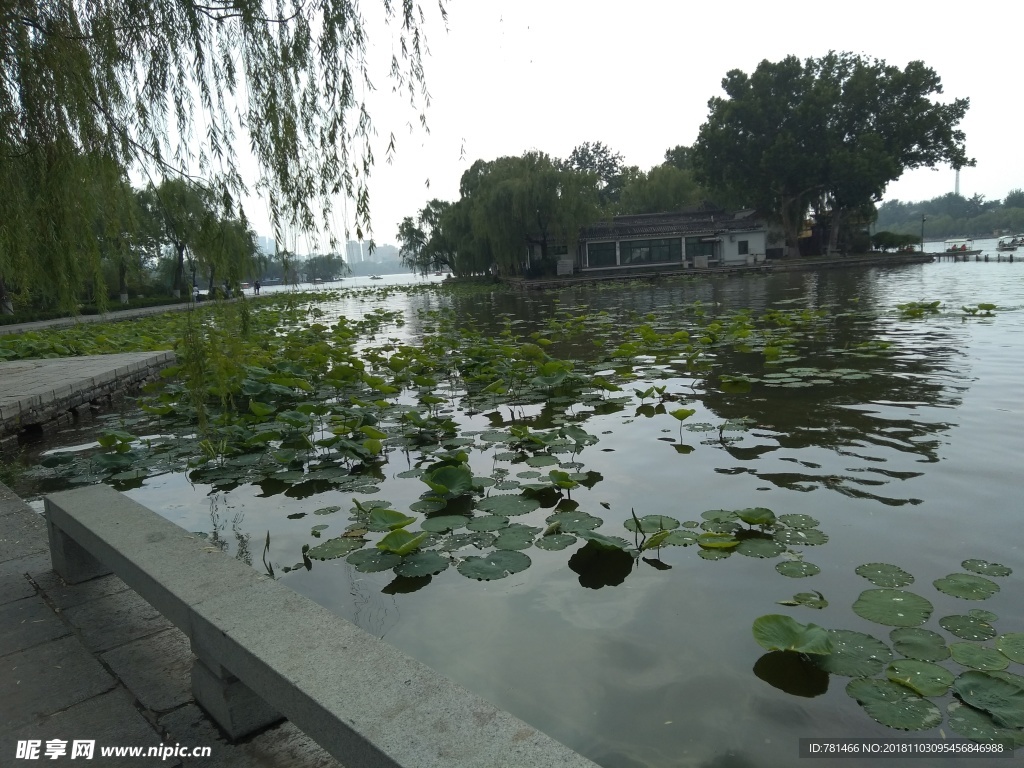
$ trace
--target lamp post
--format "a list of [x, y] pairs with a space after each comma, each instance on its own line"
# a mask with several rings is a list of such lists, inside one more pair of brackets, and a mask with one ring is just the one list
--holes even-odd
[[922, 214], [921, 223], [921, 232], [920, 249], [923, 254], [924, 251], [924, 224], [927, 219], [926, 215]]

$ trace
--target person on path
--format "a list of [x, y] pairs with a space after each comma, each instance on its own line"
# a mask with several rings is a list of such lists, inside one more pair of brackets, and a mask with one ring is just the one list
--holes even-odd
[[259, 295], [261, 286], [259, 280], [254, 281], [254, 293], [255, 295]]

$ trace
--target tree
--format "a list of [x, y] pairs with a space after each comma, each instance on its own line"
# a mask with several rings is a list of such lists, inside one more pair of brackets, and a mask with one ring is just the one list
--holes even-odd
[[1024, 189], [1016, 188], [1009, 191], [1003, 201], [1003, 207], [1008, 208], [1024, 208]]
[[622, 192], [619, 209], [622, 213], [635, 214], [663, 212], [677, 210], [688, 204], [696, 203], [702, 196], [702, 190], [693, 178], [693, 173], [667, 163], [655, 167], [646, 173], [639, 172], [626, 184]]
[[678, 145], [667, 150], [664, 156], [666, 165], [672, 166], [680, 170], [691, 171], [694, 169], [693, 156], [693, 148], [682, 145]]
[[457, 250], [453, 236], [456, 226], [450, 215], [453, 204], [433, 198], [419, 213], [415, 221], [410, 217], [404, 218], [398, 229], [399, 255], [402, 263], [422, 275], [446, 269], [455, 272]]
[[[103, 213], [101, 188], [113, 190], [129, 167], [169, 176], [187, 176], [199, 168], [225, 208], [240, 216], [239, 202], [245, 190], [234, 147], [244, 142], [262, 171], [256, 186], [268, 199], [272, 222], [313, 233], [329, 215], [334, 194], [344, 194], [355, 199], [356, 234], [370, 230], [367, 178], [375, 161], [370, 143], [375, 130], [362, 95], [370, 89], [365, 21], [355, 0], [282, 0], [275, 4], [259, 0], [6, 0], [0, 10], [0, 220], [0, 304], [10, 308], [9, 287], [25, 296], [34, 291], [53, 296], [69, 309], [85, 276], [99, 270], [92, 210]], [[390, 75], [415, 106], [425, 103], [423, 11], [415, 0], [382, 3], [382, 14], [397, 32]]]
[[887, 185], [908, 169], [933, 166], [944, 161], [956, 168], [974, 164], [965, 154], [964, 135], [957, 127], [970, 104], [966, 98], [939, 105], [929, 97], [942, 93], [941, 80], [919, 60], [901, 68], [851, 54], [831, 52], [824, 57], [803, 62], [791, 56], [779, 62], [762, 61], [751, 76], [733, 69], [722, 82], [728, 98], [714, 97], [709, 102], [709, 118], [700, 130], [693, 157], [700, 179], [729, 198], [736, 199], [776, 218], [783, 226], [790, 255], [798, 253], [797, 241], [808, 209], [814, 203], [832, 215], [832, 247], [844, 214], [880, 199]]
[[602, 142], [584, 142], [573, 149], [566, 163], [567, 167], [576, 171], [595, 174], [599, 180], [598, 192], [602, 207], [618, 202], [624, 185], [623, 175], [625, 168], [622, 155], [614, 152]]
[[180, 178], [165, 179], [159, 186], [150, 185], [141, 196], [142, 204], [149, 218], [160, 223], [164, 241], [173, 247], [176, 259], [172, 283], [172, 292], [176, 297], [180, 295], [184, 282], [186, 259], [193, 277], [197, 267], [196, 260], [203, 248], [205, 240], [213, 234], [218, 217], [214, 209], [214, 194], [211, 189]]

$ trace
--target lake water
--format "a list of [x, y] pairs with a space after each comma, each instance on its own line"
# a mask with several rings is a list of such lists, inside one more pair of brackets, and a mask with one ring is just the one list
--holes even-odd
[[[908, 589], [929, 599], [936, 609], [925, 626], [958, 643], [936, 620], [977, 608], [993, 612], [998, 633], [1024, 632], [1021, 465], [1024, 448], [1024, 264], [992, 261], [669, 281], [524, 293], [393, 294], [382, 300], [356, 297], [323, 307], [327, 314], [359, 315], [378, 305], [404, 312], [406, 324], [387, 329], [387, 336], [414, 342], [434, 322], [423, 311], [443, 309], [484, 334], [498, 333], [511, 318], [522, 336], [556, 318], [605, 311], [610, 325], [638, 315], [660, 329], [692, 329], [694, 301], [712, 317], [750, 308], [756, 317], [771, 309], [823, 311], [787, 353], [791, 362], [767, 363], [762, 352], [720, 348], [703, 376], [678, 375], [679, 365], [632, 360], [638, 378], [623, 387], [629, 404], [583, 402], [568, 411], [598, 442], [571, 456], [593, 480], [570, 493], [581, 509], [602, 519], [601, 533], [635, 539], [622, 525], [634, 513], [701, 522], [706, 510], [758, 507], [816, 518], [826, 543], [789, 546], [789, 558], [818, 565], [820, 574], [790, 579], [774, 569], [786, 557], [704, 559], [696, 546], [668, 546], [635, 559], [588, 562], [578, 543], [561, 552], [528, 548], [531, 567], [499, 581], [473, 581], [450, 568], [409, 592], [394, 588], [394, 572], [360, 573], [342, 558], [281, 574], [280, 565], [295, 563], [313, 525], [323, 519], [330, 537], [344, 529], [344, 512], [316, 519], [311, 513], [332, 504], [349, 509], [353, 493], [329, 490], [303, 499], [268, 493], [256, 484], [219, 492], [180, 473], [151, 478], [128, 494], [190, 530], [216, 534], [259, 566], [264, 535], [271, 532], [271, 558], [282, 581], [608, 768], [668, 767], [761, 768], [796, 765], [798, 738], [900, 738], [908, 734], [879, 725], [845, 691], [847, 676], [803, 681], [795, 671], [773, 671], [750, 626], [760, 615], [780, 613], [829, 628], [865, 632], [889, 645], [890, 628], [859, 617], [850, 606], [873, 585], [853, 572], [861, 563], [897, 564], [917, 579]], [[933, 580], [961, 571], [967, 557], [1004, 564], [1015, 570], [988, 601], [959, 600], [932, 587]], [[420, 479], [397, 475], [417, 465], [419, 455], [393, 451], [376, 497], [403, 511], [425, 491]], [[469, 453], [475, 475], [515, 477], [532, 467], [499, 458], [506, 446], [475, 439]], [[456, 390], [447, 414], [470, 433], [508, 428], [511, 410], [467, 408]], [[554, 350], [584, 363], [607, 352], [577, 339]], [[830, 604], [822, 610], [777, 605], [797, 593], [818, 591]], [[757, 378], [749, 393], [724, 393], [720, 374]], [[939, 311], [914, 318], [896, 307], [911, 302], [942, 301]], [[657, 397], [632, 396], [653, 384], [680, 398], [658, 409]], [[527, 405], [515, 414], [545, 427], [545, 408]], [[544, 527], [551, 504], [513, 521]], [[940, 727], [908, 735], [958, 738], [945, 719]], [[961, 306], [998, 305], [992, 317], [966, 316]], [[697, 412], [681, 425], [666, 412], [683, 405]], [[977, 759], [943, 759], [942, 765], [974, 765]], [[846, 759], [812, 764], [863, 765], [868, 761]], [[950, 695], [932, 698], [945, 714]], [[945, 660], [955, 674], [965, 668]]]

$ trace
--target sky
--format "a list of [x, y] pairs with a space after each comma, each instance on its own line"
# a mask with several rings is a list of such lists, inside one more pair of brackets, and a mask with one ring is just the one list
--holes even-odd
[[[426, 114], [429, 133], [420, 128], [416, 111], [391, 92], [386, 70], [393, 48], [392, 31], [377, 20], [378, 3], [362, 6], [370, 28], [370, 67], [376, 88], [367, 99], [376, 128], [376, 165], [370, 180], [372, 233], [377, 243], [394, 243], [401, 218], [415, 215], [430, 198], [457, 200], [460, 176], [474, 162], [536, 149], [564, 159], [582, 141], [601, 141], [643, 170], [662, 162], [667, 147], [692, 144], [708, 112], [708, 98], [724, 95], [720, 81], [731, 68], [751, 73], [762, 60], [778, 61], [786, 56], [819, 57], [832, 50], [863, 54], [901, 66], [919, 58], [938, 73], [945, 89], [939, 100], [969, 97], [972, 105], [962, 123], [968, 152], [978, 166], [961, 170], [960, 193], [1001, 199], [1012, 188], [1024, 188], [1024, 155], [1020, 140], [1024, 107], [1018, 74], [1024, 52], [1015, 41], [1024, 20], [1024, 10], [1012, 3], [913, 3], [867, 0], [845, 5], [790, 2], [677, 3], [634, 0], [630, 3], [518, 0], [513, 3], [449, 0], [447, 30], [430, 0], [423, 0], [430, 54], [424, 65], [431, 102]], [[923, 200], [954, 191], [955, 171], [945, 166], [908, 172], [889, 186], [884, 199]], [[248, 207], [258, 233], [270, 234], [264, 204], [255, 199]], [[351, 223], [353, 204], [339, 200], [335, 213], [338, 228]], [[390, 132], [398, 139], [392, 164], [383, 162]]]

